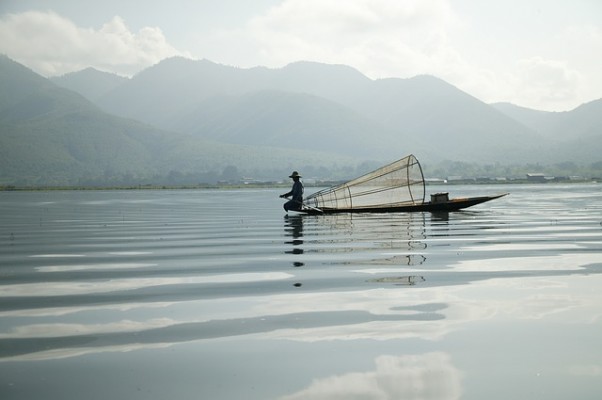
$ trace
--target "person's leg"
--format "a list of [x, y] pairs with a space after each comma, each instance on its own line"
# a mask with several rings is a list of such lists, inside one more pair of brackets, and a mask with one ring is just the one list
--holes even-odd
[[283, 204], [284, 209], [288, 212], [290, 210], [299, 210], [301, 209], [301, 205], [298, 201], [290, 200]]

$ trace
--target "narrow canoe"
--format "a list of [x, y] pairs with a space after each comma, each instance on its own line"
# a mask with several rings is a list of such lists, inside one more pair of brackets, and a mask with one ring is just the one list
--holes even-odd
[[499, 195], [463, 198], [455, 198], [444, 201], [430, 202], [425, 202], [418, 204], [395, 206], [371, 207], [358, 207], [346, 209], [344, 208], [321, 208], [305, 207], [298, 212], [312, 215], [342, 213], [381, 213], [404, 212], [446, 212], [457, 211], [505, 196], [509, 193], [497, 194]]

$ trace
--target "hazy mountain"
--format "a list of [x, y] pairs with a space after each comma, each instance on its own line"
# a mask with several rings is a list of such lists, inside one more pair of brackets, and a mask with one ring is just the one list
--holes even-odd
[[440, 79], [430, 76], [419, 76], [411, 79], [390, 79], [375, 81], [375, 90], [364, 107], [371, 107], [370, 115], [386, 122], [388, 127], [404, 134], [404, 139], [411, 142], [414, 136], [419, 136], [427, 149], [434, 159], [451, 159], [481, 162], [519, 162], [529, 155], [529, 150], [540, 141], [537, 134], [482, 102]]
[[602, 98], [582, 105], [573, 110], [565, 112], [551, 112], [539, 111], [521, 107], [508, 103], [500, 103], [492, 104], [492, 106], [512, 118], [518, 121], [547, 138], [560, 141], [569, 141], [581, 138], [595, 136], [602, 133]]
[[116, 173], [137, 175], [155, 172], [154, 163], [157, 139], [165, 139], [160, 131], [141, 123], [108, 115], [80, 95], [57, 86], [3, 55], [0, 59], [0, 113], [0, 173], [3, 181], [19, 180], [34, 183], [73, 183], [74, 179], [102, 176], [109, 177]]
[[[289, 142], [293, 137], [296, 148], [310, 150], [319, 148], [325, 151], [372, 157], [379, 153], [383, 159], [412, 152], [427, 160], [455, 159], [484, 162], [517, 162], [533, 156], [532, 149], [541, 143], [541, 137], [531, 129], [484, 103], [437, 78], [426, 76], [404, 79], [371, 80], [350, 67], [306, 62], [294, 63], [280, 69], [255, 68], [243, 69], [220, 65], [205, 60], [197, 61], [173, 57], [149, 68], [100, 99], [98, 103], [107, 111], [147, 122], [169, 130], [194, 133], [202, 137], [224, 139], [233, 143], [268, 143], [272, 141]], [[280, 92], [281, 100], [274, 98], [274, 91]]]
[[239, 168], [241, 173], [249, 171], [271, 171], [277, 176], [287, 176], [294, 167], [313, 165], [317, 168], [338, 163], [357, 164], [349, 158], [337, 157], [328, 154], [298, 151], [273, 147], [262, 147], [227, 144], [161, 130], [133, 120], [107, 114], [80, 95], [56, 85], [6, 57], [0, 56], [0, 153], [0, 184], [52, 185], [123, 182], [161, 182], [168, 178], [173, 182], [175, 177], [187, 175], [196, 181], [217, 179], [228, 166]]
[[102, 96], [120, 86], [129, 79], [115, 74], [99, 71], [93, 68], [88, 68], [81, 71], [70, 73], [61, 76], [49, 78], [50, 80], [59, 86], [66, 88], [75, 92], [79, 93], [91, 101], [95, 101]]
[[426, 76], [403, 79], [372, 80], [347, 66], [300, 62], [278, 69], [258, 68], [242, 69], [220, 65], [207, 61], [194, 61], [178, 58], [165, 60], [130, 79], [124, 79], [90, 69], [52, 80], [97, 100], [102, 109], [74, 91], [59, 86], [2, 55], [0, 64], [0, 184], [155, 183], [191, 183], [213, 181], [239, 175], [271, 179], [286, 176], [294, 169], [302, 170], [306, 176], [349, 178], [364, 170], [355, 169], [366, 160], [384, 162], [413, 153], [422, 161], [431, 165], [441, 160], [486, 163], [584, 163], [600, 161], [602, 152], [602, 100], [589, 103], [567, 113], [545, 113], [505, 104], [488, 105], [437, 78]]
[[566, 118], [562, 121], [558, 125], [554, 131], [557, 138], [564, 137], [563, 142], [557, 152], [559, 158], [573, 155], [569, 159], [576, 162], [581, 162], [584, 160], [591, 160], [593, 161], [602, 159], [602, 98], [582, 105], [575, 109], [567, 113]]
[[193, 61], [178, 57], [165, 60], [158, 64], [143, 71], [130, 80], [99, 99], [97, 103], [108, 112], [150, 123], [165, 129], [171, 129], [178, 121], [182, 115], [187, 115], [198, 108], [199, 102], [215, 96], [239, 95], [250, 91], [245, 85], [254, 84], [255, 79], [245, 77], [252, 75], [255, 70], [246, 70], [223, 66], [207, 61]]
[[[197, 109], [183, 117], [171, 128], [198, 136], [230, 143], [265, 146], [277, 145], [316, 151], [326, 150], [343, 155], [367, 158], [395, 158], [400, 153], [388, 148], [392, 135], [381, 125], [342, 105], [308, 94], [272, 91], [258, 91], [239, 96], [217, 96], [200, 102]], [[382, 140], [374, 140], [375, 136]]]
[[504, 114], [528, 127], [534, 131], [544, 135], [550, 135], [549, 133], [550, 129], [553, 129], [556, 124], [556, 118], [559, 113], [535, 110], [518, 106], [511, 103], [495, 103], [490, 105]]
[[566, 161], [577, 162], [594, 162], [602, 159], [602, 98], [582, 105], [573, 110], [565, 112], [549, 112], [534, 110], [517, 106], [509, 103], [498, 103], [491, 105], [505, 114], [537, 132], [545, 139], [544, 145], [551, 161], [561, 162]]

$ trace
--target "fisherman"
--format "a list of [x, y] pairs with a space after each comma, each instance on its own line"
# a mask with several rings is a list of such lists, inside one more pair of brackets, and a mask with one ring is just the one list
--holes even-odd
[[286, 198], [292, 196], [291, 200], [287, 201], [283, 206], [285, 211], [294, 210], [300, 210], [302, 206], [304, 188], [302, 183], [300, 180], [301, 177], [297, 171], [293, 171], [289, 177], [293, 179], [294, 182], [291, 191], [285, 194], [280, 195], [280, 198]]

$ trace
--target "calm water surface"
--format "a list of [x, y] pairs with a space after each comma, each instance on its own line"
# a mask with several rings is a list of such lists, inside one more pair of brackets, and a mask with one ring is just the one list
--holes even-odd
[[515, 185], [428, 187], [428, 193], [447, 190], [452, 197], [510, 192], [510, 196], [461, 212], [439, 215], [427, 213], [318, 216], [286, 216], [277, 195], [283, 190], [231, 190], [0, 192], [0, 399], [428, 399], [600, 399], [602, 391], [602, 186], [574, 184], [570, 185]]

